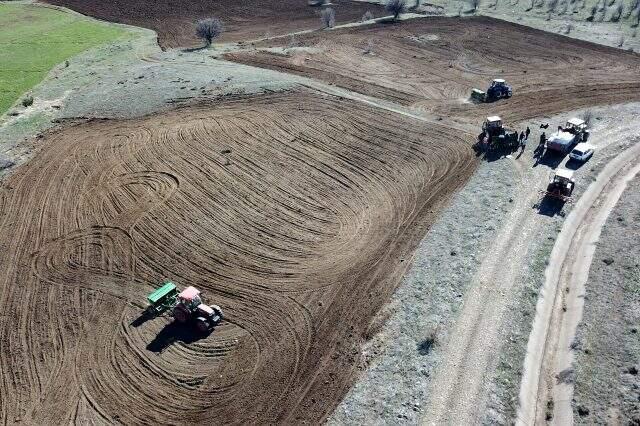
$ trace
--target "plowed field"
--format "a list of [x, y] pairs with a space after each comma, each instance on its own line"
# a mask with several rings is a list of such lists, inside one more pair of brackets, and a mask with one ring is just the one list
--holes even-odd
[[[127, 121], [89, 121], [45, 137], [43, 150], [6, 180], [0, 192], [0, 303], [3, 309], [0, 337], [1, 423], [49, 424], [119, 422], [126, 424], [203, 422], [248, 423], [320, 421], [330, 412], [352, 383], [361, 344], [374, 314], [393, 291], [440, 205], [473, 171], [469, 136], [355, 103], [303, 92], [230, 100]], [[203, 289], [206, 302], [222, 305], [226, 320], [204, 339], [166, 318], [141, 318], [146, 296], [164, 278]]]
[[[157, 32], [159, 44], [164, 48], [193, 46], [201, 44], [195, 36], [195, 24], [198, 19], [217, 17], [223, 21], [225, 30], [218, 41], [241, 41], [305, 30], [321, 28], [319, 15], [321, 8], [309, 6], [306, 0], [192, 0], [188, 1], [162, 0], [111, 0], [107, 1], [93, 0], [46, 0], [47, 3], [67, 7], [83, 14], [105, 20], [149, 28]], [[336, 24], [358, 21], [368, 10], [380, 17], [385, 14], [382, 7], [378, 5], [346, 0], [333, 0], [331, 6], [336, 12]]]
[[[270, 51], [250, 50], [226, 55], [230, 59], [242, 63], [279, 70], [315, 78], [371, 96], [421, 108], [441, 115], [480, 116], [497, 112], [510, 122], [592, 105], [620, 102], [640, 99], [640, 55], [573, 39], [485, 17], [456, 19], [435, 17], [406, 21], [395, 24], [388, 23], [306, 34], [298, 37], [298, 45], [312, 48], [299, 53], [281, 54]], [[473, 86], [485, 90], [490, 81], [498, 77], [505, 78], [513, 87], [515, 95], [512, 99], [495, 104], [476, 106], [461, 102], [467, 99]], [[269, 40], [259, 43], [257, 47], [286, 47], [288, 40]]]

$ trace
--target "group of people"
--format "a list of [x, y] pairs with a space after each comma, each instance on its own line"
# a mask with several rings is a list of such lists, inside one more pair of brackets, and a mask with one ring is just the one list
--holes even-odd
[[530, 133], [531, 132], [529, 127], [527, 126], [525, 131], [521, 131], [519, 137], [519, 147], [521, 150], [523, 153], [526, 147], [526, 143], [529, 137]]

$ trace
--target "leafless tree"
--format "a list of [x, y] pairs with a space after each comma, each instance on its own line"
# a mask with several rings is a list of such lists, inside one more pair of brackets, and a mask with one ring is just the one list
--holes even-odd
[[385, 7], [388, 12], [393, 14], [393, 19], [396, 20], [399, 18], [400, 14], [404, 12], [406, 8], [406, 0], [387, 0]]
[[324, 29], [329, 28], [330, 28], [334, 27], [335, 23], [335, 10], [332, 8], [326, 8], [321, 11], [320, 18]]
[[586, 125], [589, 126], [591, 123], [593, 117], [593, 113], [592, 110], [588, 109], [586, 110], [585, 110], [582, 117]]
[[206, 42], [206, 46], [209, 47], [211, 44], [213, 39], [217, 38], [221, 34], [223, 30], [222, 24], [220, 20], [216, 18], [209, 18], [202, 20], [198, 21], [196, 28], [196, 33], [197, 37], [202, 39]]
[[618, 22], [620, 19], [622, 15], [623, 9], [623, 5], [620, 1], [616, 6], [610, 18], [611, 23], [612, 22]]

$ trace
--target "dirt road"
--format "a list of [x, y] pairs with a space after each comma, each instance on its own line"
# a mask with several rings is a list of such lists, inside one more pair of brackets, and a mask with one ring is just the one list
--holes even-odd
[[584, 301], [585, 285], [595, 250], [595, 246], [607, 217], [622, 194], [627, 184], [640, 170], [640, 144], [636, 144], [619, 155], [607, 165], [579, 200], [567, 219], [555, 244], [546, 274], [546, 281], [537, 308], [537, 313], [528, 346], [520, 395], [521, 404], [518, 422], [524, 425], [543, 422], [551, 418], [555, 424], [564, 425], [573, 423], [573, 410], [571, 405], [573, 386], [571, 378], [574, 355], [571, 345], [581, 318]]
[[495, 367], [497, 360], [496, 352], [502, 343], [502, 330], [505, 325], [504, 316], [515, 294], [519, 276], [523, 266], [522, 261], [526, 259], [528, 242], [536, 233], [541, 223], [535, 210], [531, 208], [539, 196], [537, 190], [543, 186], [546, 180], [546, 169], [525, 179], [524, 169], [528, 167], [529, 155], [519, 160], [512, 160], [517, 171], [518, 195], [510, 214], [492, 247], [484, 256], [482, 263], [464, 299], [463, 307], [450, 334], [451, 337], [444, 347], [444, 362], [439, 367], [433, 380], [428, 412], [424, 418], [427, 424], [476, 424], [479, 420], [479, 407], [483, 407], [490, 382], [488, 378]]

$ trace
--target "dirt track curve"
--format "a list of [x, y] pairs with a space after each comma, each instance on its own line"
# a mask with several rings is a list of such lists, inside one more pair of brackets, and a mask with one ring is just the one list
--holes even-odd
[[[361, 343], [373, 314], [388, 298], [409, 263], [412, 252], [436, 214], [439, 205], [468, 177], [475, 161], [467, 138], [458, 137], [446, 129], [346, 101], [303, 92], [225, 101], [214, 108], [202, 106], [131, 121], [94, 121], [70, 127], [47, 138], [46, 148], [5, 182], [0, 193], [0, 304], [20, 308], [4, 310], [0, 332], [2, 384], [2, 423], [56, 424], [94, 420], [129, 424], [227, 421], [231, 422], [318, 421], [329, 413], [351, 383]], [[167, 278], [203, 289], [208, 302], [223, 305], [227, 320], [207, 338], [199, 340], [167, 319], [140, 320], [145, 296], [156, 284]]]
[[[559, 379], [571, 370], [574, 358], [574, 351], [571, 347], [582, 315], [586, 283], [598, 239], [608, 216], [624, 191], [628, 182], [640, 172], [640, 144], [635, 144], [610, 162], [582, 196], [568, 217], [555, 244], [547, 271], [543, 294], [538, 303], [537, 312], [529, 342], [520, 394], [520, 408], [517, 421], [519, 425], [540, 424], [546, 422], [545, 416], [550, 413], [554, 424], [563, 425], [573, 424], [573, 382]], [[553, 400], [553, 409], [551, 413], [546, 412], [548, 400]]]

